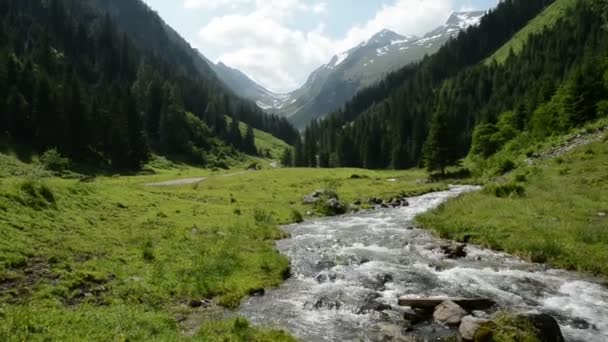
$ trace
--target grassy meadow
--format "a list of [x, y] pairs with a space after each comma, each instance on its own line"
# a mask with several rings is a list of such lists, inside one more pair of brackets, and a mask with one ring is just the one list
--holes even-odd
[[534, 262], [545, 262], [561, 268], [588, 272], [604, 276], [608, 275], [608, 177], [608, 143], [605, 135], [600, 141], [578, 147], [560, 156], [537, 159], [532, 165], [522, 164], [515, 170], [490, 182], [483, 191], [466, 195], [447, 203], [436, 210], [418, 217], [418, 222], [443, 237], [458, 240], [470, 238], [472, 242], [494, 249], [509, 252]]
[[[214, 171], [174, 165], [157, 159], [146, 168], [151, 175], [98, 177], [90, 182], [54, 177], [35, 163], [26, 165], [10, 155], [0, 155], [0, 341], [77, 340], [122, 341], [130, 340], [279, 341], [292, 339], [284, 333], [250, 328], [246, 320], [235, 318], [229, 309], [237, 306], [244, 297], [261, 289], [279, 285], [289, 274], [289, 261], [277, 252], [274, 242], [286, 235], [277, 226], [291, 222], [312, 209], [301, 204], [302, 196], [320, 188], [335, 190], [346, 203], [372, 196], [386, 198], [400, 194], [416, 194], [443, 188], [444, 184], [426, 184], [418, 181], [427, 177], [424, 171], [390, 171], [291, 169], [265, 169], [258, 171], [244, 171], [251, 160], [226, 171]], [[146, 184], [190, 177], [208, 177], [200, 183], [173, 187], [151, 187]], [[212, 310], [192, 307], [191, 302], [210, 299], [215, 303]], [[269, 160], [257, 160], [258, 164], [267, 167]]]

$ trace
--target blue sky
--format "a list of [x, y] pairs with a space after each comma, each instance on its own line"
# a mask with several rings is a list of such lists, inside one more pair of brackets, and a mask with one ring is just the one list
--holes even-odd
[[404, 35], [421, 35], [444, 23], [452, 11], [492, 8], [498, 0], [172, 0], [143, 0], [153, 9], [157, 11], [164, 20], [206, 56], [215, 62], [221, 61], [244, 72], [260, 84], [276, 92], [286, 92], [294, 89], [304, 83], [307, 77], [313, 70], [326, 63], [337, 53], [344, 51], [367, 39], [385, 27]]

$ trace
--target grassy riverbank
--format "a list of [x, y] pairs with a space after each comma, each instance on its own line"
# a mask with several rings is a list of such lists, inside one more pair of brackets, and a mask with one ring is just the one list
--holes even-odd
[[577, 147], [570, 151], [564, 151], [562, 156], [550, 155], [536, 160], [533, 165], [525, 165], [491, 183], [481, 192], [466, 195], [447, 203], [436, 210], [420, 216], [418, 220], [423, 226], [435, 231], [442, 237], [459, 240], [470, 237], [472, 242], [498, 250], [502, 250], [536, 262], [545, 262], [558, 267], [604, 275], [608, 275], [608, 188], [608, 144], [605, 136], [597, 135], [599, 141]]
[[[210, 298], [223, 307], [235, 307], [243, 297], [259, 289], [280, 285], [289, 271], [289, 262], [275, 250], [274, 241], [284, 236], [277, 225], [290, 222], [296, 218], [295, 212], [303, 213], [312, 209], [301, 204], [302, 196], [318, 188], [334, 189], [346, 203], [375, 196], [386, 198], [400, 194], [414, 194], [445, 187], [445, 184], [423, 184], [417, 181], [426, 177], [423, 171], [404, 172], [351, 170], [277, 169], [243, 172], [244, 165], [224, 173], [187, 167], [181, 167], [155, 168], [155, 175], [100, 177], [89, 183], [53, 177], [35, 165], [22, 163], [10, 156], [2, 155], [0, 188], [0, 341], [61, 340], [225, 340], [291, 340], [282, 332], [254, 330], [243, 320], [222, 320], [222, 314], [207, 316], [205, 310], [188, 306], [191, 301]], [[144, 184], [189, 177], [208, 177], [202, 183], [173, 187], [149, 187]]]

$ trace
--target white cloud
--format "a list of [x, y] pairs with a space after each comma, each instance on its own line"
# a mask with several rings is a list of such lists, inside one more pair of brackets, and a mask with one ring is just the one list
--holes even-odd
[[[237, 8], [244, 5], [251, 6], [247, 11], [233, 11], [226, 15], [215, 17], [199, 31], [197, 44], [201, 51], [216, 51], [216, 60], [241, 70], [265, 87], [278, 92], [287, 92], [300, 86], [311, 72], [331, 59], [333, 55], [346, 50], [369, 38], [380, 30], [387, 28], [402, 34], [423, 34], [443, 23], [453, 9], [455, 0], [392, 0], [391, 5], [385, 5], [368, 21], [350, 29], [341, 40], [331, 39], [324, 31], [323, 20], [328, 11], [327, 1], [314, 0], [184, 0], [184, 6], [190, 8]], [[316, 16], [320, 21], [316, 28], [308, 31], [294, 28], [292, 23], [301, 15]]]
[[223, 7], [228, 7], [234, 9], [236, 9], [245, 4], [251, 3], [254, 0], [184, 0], [184, 8], [189, 9], [215, 9]]
[[255, 10], [246, 14], [231, 14], [214, 18], [198, 32], [200, 46], [210, 46], [224, 52], [216, 59], [243, 71], [264, 86], [278, 92], [284, 92], [295, 89], [309, 73], [327, 60], [333, 54], [333, 42], [323, 34], [323, 25], [319, 25], [316, 29], [309, 31], [298, 30], [290, 27], [289, 23], [297, 12], [307, 12], [320, 13], [326, 10], [326, 6], [321, 3], [310, 5], [300, 0], [256, 0]]

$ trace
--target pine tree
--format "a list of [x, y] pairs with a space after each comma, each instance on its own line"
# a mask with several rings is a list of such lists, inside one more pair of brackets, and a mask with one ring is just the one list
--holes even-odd
[[67, 151], [69, 156], [76, 160], [82, 160], [86, 157], [89, 141], [89, 126], [87, 108], [84, 101], [81, 86], [77, 80], [72, 80], [71, 85], [70, 92], [66, 99], [67, 107], [68, 131], [67, 137], [69, 140], [64, 143], [64, 150]]
[[235, 118], [233, 118], [230, 124], [228, 134], [230, 143], [235, 149], [240, 150], [243, 148], [243, 140], [240, 129], [240, 122]]
[[255, 137], [253, 128], [251, 125], [247, 125], [246, 133], [244, 138], [243, 143], [244, 152], [251, 155], [256, 155], [257, 153], [257, 149], [255, 143]]
[[424, 164], [429, 172], [440, 171], [442, 175], [445, 175], [446, 167], [454, 164], [457, 160], [454, 151], [454, 146], [450, 137], [455, 132], [451, 132], [449, 127], [447, 115], [442, 111], [437, 111], [434, 115], [431, 122], [430, 129], [424, 148]]
[[294, 166], [297, 167], [304, 167], [308, 166], [304, 150], [304, 147], [302, 141], [300, 137], [297, 137], [294, 148], [295, 149], [294, 156]]
[[125, 115], [127, 119], [127, 127], [129, 135], [129, 156], [130, 164], [127, 166], [131, 169], [139, 169], [149, 158], [149, 152], [147, 140], [145, 136], [144, 126], [142, 117], [137, 108], [134, 97], [128, 89], [125, 92], [122, 109], [123, 115]]
[[294, 159], [293, 152], [292, 148], [288, 147], [285, 147], [282, 154], [281, 159], [281, 164], [285, 167], [292, 167], [294, 164]]

